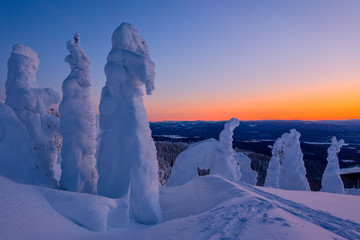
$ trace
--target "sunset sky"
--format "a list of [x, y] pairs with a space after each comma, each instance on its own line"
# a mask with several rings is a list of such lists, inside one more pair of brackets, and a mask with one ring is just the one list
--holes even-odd
[[64, 59], [68, 53], [66, 43], [78, 31], [81, 36], [81, 44], [91, 61], [92, 93], [94, 104], [98, 107], [101, 91], [106, 79], [103, 69], [111, 46], [111, 35], [114, 29], [123, 22], [130, 22], [136, 26], [149, 46], [151, 56], [156, 65], [156, 88], [152, 96], [143, 97], [150, 121], [173, 120], [224, 120], [234, 117], [244, 120], [277, 119], [321, 120], [328, 119], [360, 119], [360, 1], [354, 0], [297, 0], [291, 1], [249, 0], [200, 1], [196, 0], [180, 1], [157, 0], [151, 1], [124, 1], [110, 0], [104, 1], [78, 0], [66, 1], [36, 0], [22, 1], [0, 0], [0, 99], [4, 99], [7, 64], [13, 44], [20, 43], [27, 45], [37, 52], [40, 60], [40, 67], [37, 75], [39, 87], [52, 87], [62, 95], [61, 84], [71, 71]]

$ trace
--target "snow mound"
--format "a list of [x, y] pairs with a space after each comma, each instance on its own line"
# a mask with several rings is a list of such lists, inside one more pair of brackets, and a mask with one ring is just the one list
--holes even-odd
[[338, 156], [337, 156], [345, 142], [344, 141], [343, 139], [337, 141], [336, 137], [333, 137], [331, 141], [331, 145], [330, 146], [327, 150], [328, 154], [327, 161], [328, 163], [323, 174], [322, 181], [322, 187], [321, 191], [326, 192], [345, 194], [343, 182], [340, 177], [340, 172]]
[[[52, 237], [47, 236], [48, 232], [54, 234], [54, 231], [65, 236], [73, 231], [79, 231], [83, 227], [92, 231], [105, 232], [108, 227], [125, 227], [128, 223], [128, 202], [124, 199], [110, 199], [99, 196], [55, 190], [51, 189], [28, 185], [19, 185], [4, 178], [0, 177], [0, 187], [1, 191], [0, 210], [2, 217], [0, 220], [1, 231], [3, 239], [20, 239], [14, 236], [19, 236], [27, 232], [38, 233], [38, 237], [32, 235], [33, 239], [52, 239]], [[23, 229], [19, 232], [4, 231], [4, 230], [20, 225]]]
[[240, 122], [234, 118], [225, 124], [224, 129], [220, 134], [220, 141], [213, 139], [209, 139], [192, 144], [188, 149], [179, 154], [172, 168], [171, 174], [167, 182], [167, 186], [172, 186], [184, 184], [194, 178], [204, 175], [219, 175], [235, 181], [239, 180], [242, 175], [235, 159], [236, 152], [232, 148], [232, 136], [234, 128], [238, 126]]

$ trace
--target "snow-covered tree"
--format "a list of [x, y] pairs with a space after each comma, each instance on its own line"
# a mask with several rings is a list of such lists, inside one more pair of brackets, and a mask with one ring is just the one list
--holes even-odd
[[237, 152], [235, 156], [235, 160], [236, 160], [240, 167], [241, 176], [240, 181], [246, 183], [253, 185], [256, 185], [257, 179], [257, 175], [256, 171], [252, 170], [251, 167], [251, 159], [247, 156], [244, 154], [240, 152]]
[[98, 155], [98, 169], [99, 173], [98, 194], [109, 197], [116, 198], [129, 195], [130, 215], [139, 223], [153, 224], [161, 220], [159, 197], [158, 166], [156, 151], [143, 101], [143, 88], [145, 84], [146, 92], [149, 96], [154, 89], [154, 64], [150, 58], [148, 47], [137, 29], [129, 23], [122, 23], [114, 32], [112, 36], [112, 48], [108, 56], [105, 71], [107, 78], [106, 84], [102, 90], [100, 105], [100, 127], [103, 132]]
[[0, 176], [2, 176], [17, 182], [28, 184], [40, 185], [50, 187], [54, 186], [52, 182], [43, 172], [40, 168], [36, 168], [37, 157], [31, 143], [29, 135], [24, 125], [20, 121], [12, 109], [7, 105], [0, 101], [0, 172]]
[[63, 138], [61, 154], [63, 160], [61, 164], [62, 172], [60, 183], [60, 188], [66, 190], [78, 192], [93, 193], [97, 193], [97, 186], [98, 174], [96, 168], [96, 161], [95, 157], [96, 145], [96, 110], [92, 102], [90, 94], [90, 64], [89, 59], [80, 45], [80, 37], [77, 33], [74, 38], [78, 40], [67, 42], [67, 48], [71, 54], [64, 59], [70, 65], [71, 71], [69, 75], [64, 81], [62, 86], [63, 94], [63, 98], [59, 108], [61, 114], [60, 127], [60, 132]]
[[36, 167], [41, 168], [48, 177], [57, 185], [57, 181], [54, 176], [54, 166], [57, 156], [57, 152], [53, 140], [55, 132], [59, 126], [59, 119], [46, 111], [50, 106], [59, 102], [60, 98], [59, 94], [50, 88], [37, 88], [36, 73], [38, 68], [39, 62], [36, 52], [26, 46], [17, 43], [13, 48], [11, 55], [8, 61], [8, 71], [6, 85], [6, 104], [10, 106], [14, 111], [19, 119], [25, 126], [29, 134], [33, 148], [37, 156]]
[[275, 142], [273, 147], [272, 148], [272, 156], [269, 162], [266, 175], [264, 186], [266, 187], [279, 188], [279, 182], [280, 170], [281, 166], [280, 163], [280, 159], [284, 159], [284, 152], [281, 143], [282, 143], [281, 138], [278, 138]]
[[[305, 175], [306, 175], [306, 170], [304, 164], [303, 158], [303, 154], [300, 147], [300, 143], [299, 139], [301, 135], [295, 129], [291, 129], [289, 133], [284, 133], [275, 143], [272, 152], [273, 155], [270, 161], [266, 178], [265, 186], [290, 190], [298, 190], [309, 191], [310, 187]], [[280, 163], [280, 169], [278, 168]]]
[[344, 194], [344, 186], [340, 176], [340, 171], [338, 157], [338, 153], [340, 152], [341, 148], [344, 144], [345, 143], [343, 139], [337, 141], [336, 137], [333, 137], [331, 141], [331, 145], [330, 146], [327, 150], [328, 155], [327, 157], [327, 161], [328, 163], [323, 174], [322, 181], [322, 187], [321, 191], [324, 192], [339, 193]]
[[206, 173], [212, 175], [220, 175], [237, 182], [241, 177], [241, 173], [235, 159], [236, 152], [232, 148], [232, 137], [234, 128], [239, 125], [239, 121], [233, 118], [225, 124], [224, 129], [220, 134], [220, 141], [213, 139], [209, 139], [192, 144], [188, 149], [179, 154], [173, 166], [171, 174], [166, 184], [170, 186], [185, 184], [192, 179], [200, 176]]

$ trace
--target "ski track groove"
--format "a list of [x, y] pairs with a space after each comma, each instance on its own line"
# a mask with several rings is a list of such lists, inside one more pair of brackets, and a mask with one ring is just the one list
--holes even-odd
[[332, 215], [326, 212], [319, 210], [315, 210], [306, 206], [305, 205], [288, 200], [267, 192], [241, 184], [240, 186], [252, 192], [260, 195], [272, 201], [279, 208], [284, 210], [297, 217], [312, 223], [318, 226], [334, 233], [340, 236], [350, 240], [356, 240], [360, 239], [360, 224], [357, 223], [350, 220], [340, 218]]

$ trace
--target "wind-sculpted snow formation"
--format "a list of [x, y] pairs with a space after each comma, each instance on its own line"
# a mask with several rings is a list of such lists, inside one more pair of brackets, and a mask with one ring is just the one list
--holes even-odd
[[340, 152], [341, 148], [344, 144], [345, 143], [343, 139], [340, 139], [338, 142], [336, 138], [337, 137], [333, 137], [331, 141], [331, 145], [330, 146], [327, 150], [328, 155], [327, 160], [328, 163], [323, 174], [322, 180], [321, 185], [322, 183], [322, 187], [321, 191], [324, 192], [339, 193], [344, 194], [344, 186], [342, 181], [340, 177], [340, 170], [339, 166], [338, 153]]
[[0, 172], [0, 176], [5, 177], [17, 182], [21, 183], [38, 185], [51, 187], [53, 185], [50, 179], [46, 177], [44, 173], [38, 168], [36, 168], [36, 161], [37, 163], [36, 155], [32, 147], [29, 135], [24, 125], [20, 122], [12, 109], [4, 103], [0, 102]]
[[42, 169], [47, 176], [57, 185], [57, 181], [54, 176], [54, 166], [57, 156], [57, 152], [53, 140], [55, 132], [59, 126], [59, 118], [47, 113], [47, 109], [52, 105], [58, 103], [60, 100], [59, 94], [50, 88], [38, 88], [36, 80], [36, 72], [38, 68], [39, 62], [36, 52], [26, 46], [19, 44], [13, 45], [13, 50], [8, 61], [8, 71], [6, 85], [6, 104], [10, 106], [14, 111], [19, 119], [25, 126], [29, 134], [33, 148], [37, 156], [36, 163], [36, 167]]
[[257, 181], [257, 175], [256, 171], [252, 170], [251, 167], [251, 159], [247, 156], [244, 154], [240, 152], [237, 152], [235, 156], [235, 160], [236, 160], [240, 167], [241, 176], [240, 181], [246, 183], [253, 185], [256, 185]]
[[63, 98], [59, 108], [61, 114], [60, 127], [60, 132], [63, 138], [61, 154], [63, 160], [61, 164], [62, 172], [60, 183], [60, 188], [66, 190], [78, 192], [93, 193], [97, 193], [97, 186], [98, 174], [96, 168], [96, 161], [95, 157], [96, 145], [96, 110], [92, 102], [90, 94], [90, 62], [85, 52], [81, 47], [78, 33], [75, 41], [67, 41], [67, 47], [70, 53], [64, 60], [71, 66], [71, 72], [68, 77], [64, 80], [62, 87], [63, 93]]
[[[274, 145], [273, 150], [273, 156], [270, 161], [267, 175], [265, 183], [265, 186], [274, 187], [276, 188], [277, 186], [282, 189], [293, 190], [298, 190], [309, 191], [310, 187], [305, 175], [306, 175], [306, 170], [304, 166], [303, 158], [303, 154], [300, 147], [300, 143], [299, 139], [301, 134], [294, 129], [291, 129], [289, 133], [285, 133], [278, 139]], [[280, 164], [280, 170], [279, 166], [278, 161]]]
[[238, 165], [235, 159], [236, 152], [232, 148], [232, 138], [233, 130], [239, 125], [239, 121], [233, 118], [225, 124], [224, 130], [220, 134], [220, 141], [211, 138], [203, 141], [192, 144], [188, 149], [179, 154], [173, 166], [171, 174], [167, 182], [168, 186], [182, 185], [204, 173], [208, 173], [210, 175], [219, 175], [237, 182], [241, 177], [241, 173]]
[[99, 173], [98, 194], [113, 198], [129, 196], [130, 216], [140, 223], [152, 224], [161, 221], [161, 215], [159, 201], [158, 164], [156, 156], [156, 150], [143, 102], [143, 85], [146, 89], [146, 93], [150, 95], [154, 89], [154, 64], [150, 58], [148, 47], [137, 29], [129, 23], [122, 23], [114, 32], [112, 36], [112, 48], [108, 56], [105, 71], [107, 78], [106, 84], [102, 90], [100, 105], [100, 127], [103, 132], [98, 155], [98, 169]]

